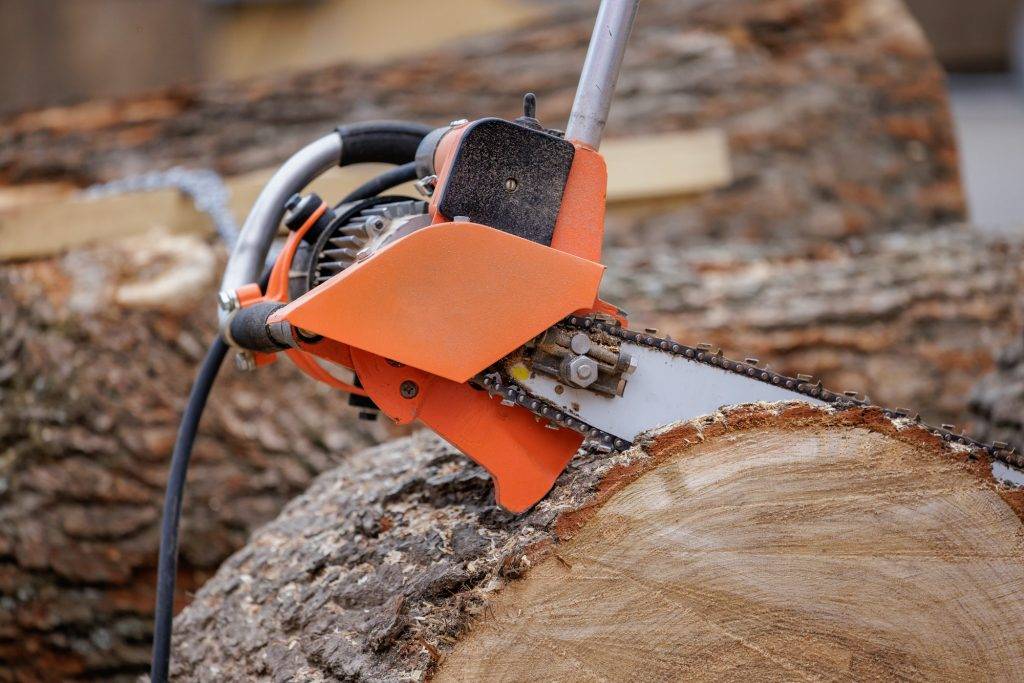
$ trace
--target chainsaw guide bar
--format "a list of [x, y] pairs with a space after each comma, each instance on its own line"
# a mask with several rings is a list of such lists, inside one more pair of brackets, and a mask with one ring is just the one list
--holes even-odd
[[[806, 375], [791, 377], [761, 366], [756, 359], [734, 360], [723, 355], [721, 350], [712, 350], [709, 345], [688, 346], [670, 338], [658, 337], [653, 329], [640, 332], [622, 327], [616, 320], [600, 315], [570, 316], [555, 327], [570, 333], [583, 332], [590, 334], [599, 333], [642, 347], [739, 376], [746, 380], [766, 384], [793, 395], [793, 399], [828, 405], [838, 410], [853, 408], [870, 408], [880, 410], [888, 419], [913, 421], [948, 443], [979, 449], [995, 460], [1017, 469], [1024, 469], [1024, 456], [1003, 442], [986, 443], [957, 432], [951, 424], [935, 427], [922, 422], [920, 416], [901, 409], [892, 409], [872, 404], [866, 395], [861, 399], [853, 392], [835, 392], [824, 387], [822, 382]], [[601, 452], [621, 451], [633, 446], [633, 441], [593, 426], [574, 411], [556, 405], [548, 398], [536, 395], [522, 386], [522, 381], [509, 377], [507, 372], [491, 369], [473, 381], [507, 405], [516, 405], [528, 410], [553, 428], [566, 428], [584, 435], [583, 449]]]

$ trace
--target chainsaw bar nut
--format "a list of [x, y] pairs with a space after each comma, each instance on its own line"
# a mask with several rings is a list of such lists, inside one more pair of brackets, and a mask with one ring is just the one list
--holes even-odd
[[568, 361], [565, 367], [566, 380], [578, 387], [587, 387], [598, 379], [598, 364], [594, 359], [584, 356], [577, 356]]

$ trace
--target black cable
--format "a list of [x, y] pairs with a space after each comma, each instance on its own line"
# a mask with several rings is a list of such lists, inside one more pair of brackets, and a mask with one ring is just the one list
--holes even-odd
[[[172, 455], [164, 502], [158, 564], [157, 593], [154, 623], [154, 633], [150, 676], [152, 683], [164, 683], [168, 680], [178, 549], [178, 536], [183, 495], [188, 467], [199, 423], [212, 387], [228, 350], [228, 345], [219, 334], [210, 346], [194, 382], [181, 421]], [[265, 293], [273, 267], [268, 265], [259, 281], [260, 290]]]
[[188, 466], [199, 422], [212, 386], [228, 350], [228, 344], [218, 335], [208, 351], [195, 380], [180, 425], [172, 457], [164, 503], [158, 569], [156, 610], [154, 624], [154, 638], [152, 654], [151, 679], [154, 683], [165, 683], [168, 679], [175, 584], [178, 549], [178, 533], [183, 494]]
[[390, 169], [375, 177], [354, 189], [340, 201], [339, 205], [370, 198], [404, 183], [417, 179], [416, 162], [410, 162]]
[[[228, 345], [219, 334], [208, 350], [192, 387], [180, 425], [173, 451], [164, 503], [158, 564], [157, 593], [154, 623], [154, 636], [150, 676], [153, 683], [167, 683], [169, 670], [180, 516], [188, 466], [201, 417], [214, 382], [228, 350]], [[399, 122], [374, 122], [342, 127], [338, 129], [344, 140], [339, 166], [370, 161], [403, 164], [386, 172], [357, 188], [346, 197], [343, 202], [370, 197], [416, 177], [415, 162], [404, 163], [415, 156], [419, 142], [431, 130], [429, 126]], [[266, 291], [271, 272], [269, 265], [260, 279], [260, 291]]]

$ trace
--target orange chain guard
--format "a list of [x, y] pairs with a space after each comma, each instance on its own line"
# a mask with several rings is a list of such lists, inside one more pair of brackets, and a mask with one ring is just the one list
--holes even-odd
[[[372, 400], [387, 414], [402, 424], [418, 419], [488, 471], [494, 482], [496, 502], [511, 512], [520, 513], [530, 508], [546, 495], [582, 443], [583, 435], [568, 429], [549, 429], [524, 408], [501, 405], [500, 400], [484, 391], [406, 366], [396, 365], [377, 355], [353, 348], [352, 355], [356, 372]], [[408, 398], [410, 391], [403, 392], [403, 384], [411, 382], [415, 386], [416, 394]]]

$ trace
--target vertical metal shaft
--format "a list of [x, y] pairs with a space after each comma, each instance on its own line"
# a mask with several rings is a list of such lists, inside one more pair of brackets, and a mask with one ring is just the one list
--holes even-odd
[[602, 0], [584, 64], [566, 131], [566, 138], [586, 145], [594, 149], [598, 149], [610, 106], [626, 46], [640, 0]]

